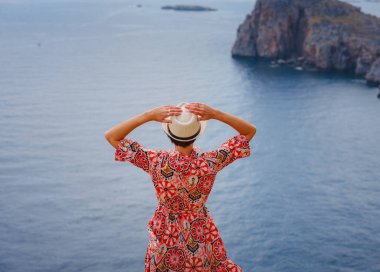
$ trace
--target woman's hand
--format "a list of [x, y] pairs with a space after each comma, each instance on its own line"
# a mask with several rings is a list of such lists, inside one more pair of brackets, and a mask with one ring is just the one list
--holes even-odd
[[185, 108], [189, 110], [192, 113], [198, 116], [198, 120], [201, 121], [205, 120], [214, 119], [217, 113], [217, 110], [208, 105], [202, 103], [198, 103], [192, 102], [185, 106]]
[[168, 118], [171, 116], [177, 116], [181, 114], [182, 110], [181, 108], [175, 106], [165, 105], [167, 106], [162, 106], [155, 108], [152, 109], [146, 112], [146, 113], [149, 117], [150, 120], [153, 121], [168, 123], [171, 123], [171, 120]]

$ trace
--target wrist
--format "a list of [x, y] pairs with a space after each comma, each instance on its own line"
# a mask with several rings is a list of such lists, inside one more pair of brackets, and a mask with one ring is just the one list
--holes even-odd
[[144, 111], [146, 112], [142, 113], [141, 118], [142, 116], [142, 120], [144, 123], [147, 122], [152, 121], [153, 119], [152, 111], [151, 110], [147, 110], [149, 111]]
[[222, 111], [218, 109], [214, 109], [212, 116], [212, 119], [218, 120], [220, 121], [222, 117], [223, 113]]

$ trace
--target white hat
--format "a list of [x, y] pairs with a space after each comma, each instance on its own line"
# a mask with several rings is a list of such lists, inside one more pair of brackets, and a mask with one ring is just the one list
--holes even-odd
[[206, 127], [206, 121], [198, 121], [197, 116], [186, 109], [185, 106], [189, 103], [181, 102], [176, 106], [182, 108], [182, 113], [177, 116], [173, 116], [169, 117], [172, 122], [170, 123], [162, 123], [162, 127], [165, 133], [171, 138], [178, 141], [183, 142], [187, 142], [195, 139], [199, 136], [202, 135]]

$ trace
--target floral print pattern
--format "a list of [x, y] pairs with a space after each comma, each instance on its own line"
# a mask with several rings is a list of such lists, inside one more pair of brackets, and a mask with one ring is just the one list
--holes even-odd
[[204, 243], [205, 241], [206, 224], [204, 219], [198, 218], [191, 223], [191, 234], [195, 242]]
[[168, 249], [165, 254], [164, 258], [165, 264], [170, 270], [176, 271], [180, 271], [183, 266], [185, 262], [185, 252], [177, 247], [171, 247], [173, 248], [168, 248]]
[[185, 267], [184, 271], [187, 272], [203, 272], [204, 270], [202, 259], [197, 257], [193, 257], [189, 256], [186, 261]]
[[153, 216], [147, 225], [150, 238], [145, 257], [145, 272], [162, 271], [168, 272], [177, 271], [200, 272], [209, 271], [218, 272], [222, 271], [237, 272], [243, 272], [242, 268], [227, 257], [227, 252], [222, 239], [211, 215], [205, 204], [211, 192], [217, 173], [237, 159], [250, 156], [250, 149], [249, 142], [244, 135], [236, 135], [228, 140], [215, 150], [202, 153], [195, 147], [189, 156], [176, 151], [154, 150], [147, 149], [135, 141], [129, 138], [121, 139], [115, 151], [115, 161], [128, 161], [150, 174], [156, 192], [157, 206]]

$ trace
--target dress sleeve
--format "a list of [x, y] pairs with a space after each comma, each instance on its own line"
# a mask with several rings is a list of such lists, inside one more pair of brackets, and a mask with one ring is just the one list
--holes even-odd
[[237, 159], [246, 157], [250, 156], [251, 152], [249, 142], [245, 135], [236, 135], [225, 142], [221, 145], [215, 150], [207, 152], [206, 156], [211, 164], [213, 164], [213, 169], [217, 172], [221, 170], [225, 167], [233, 162]]
[[129, 138], [125, 138], [120, 140], [118, 144], [118, 148], [116, 148], [115, 153], [115, 161], [119, 161], [121, 162], [128, 161], [138, 167], [142, 169], [146, 172], [149, 173], [152, 168], [152, 165], [157, 161], [158, 151], [147, 149], [141, 145], [137, 142]]

